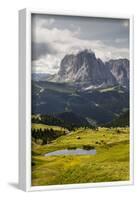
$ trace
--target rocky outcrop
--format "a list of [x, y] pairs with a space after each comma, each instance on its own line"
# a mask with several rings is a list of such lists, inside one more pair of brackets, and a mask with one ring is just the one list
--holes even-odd
[[69, 82], [78, 84], [79, 83], [87, 86], [96, 87], [100, 86], [104, 87], [116, 85], [118, 84], [127, 87], [129, 83], [129, 61], [126, 59], [111, 60], [105, 63], [100, 59], [96, 57], [94, 52], [87, 50], [85, 50], [80, 52], [75, 55], [75, 54], [66, 55], [62, 60], [60, 65], [60, 69], [58, 73], [58, 74], [53, 77], [53, 81], [60, 82]]

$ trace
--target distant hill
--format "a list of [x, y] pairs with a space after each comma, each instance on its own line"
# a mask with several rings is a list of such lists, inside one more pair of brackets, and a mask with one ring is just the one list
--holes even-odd
[[112, 122], [106, 124], [107, 127], [124, 127], [129, 126], [129, 111], [127, 111], [121, 114], [120, 115], [120, 116], [115, 118]]
[[32, 115], [32, 123], [41, 124], [56, 126], [67, 128], [69, 130], [70, 130], [77, 127], [77, 128], [80, 127], [92, 127], [92, 125], [85, 119], [71, 112], [63, 112], [65, 113], [60, 113], [55, 115], [51, 114], [53, 115], [39, 115], [41, 114], [37, 115]]
[[32, 113], [37, 114], [46, 115], [56, 115], [60, 113], [69, 112], [71, 112], [85, 119], [89, 118], [95, 121], [99, 124], [101, 123], [105, 123], [109, 122], [113, 120], [115, 116], [121, 113], [123, 109], [128, 109], [129, 107], [129, 95], [128, 90], [122, 87], [115, 87], [103, 89], [80, 91], [78, 90], [70, 84], [65, 83], [45, 82], [47, 81], [41, 82], [32, 82]]
[[35, 81], [45, 81], [52, 75], [45, 73], [32, 73], [32, 80]]
[[62, 113], [56, 114], [56, 116], [57, 118], [62, 120], [67, 124], [72, 124], [78, 127], [85, 126], [90, 126], [89, 122], [84, 118], [79, 116], [76, 114], [72, 112], [64, 112]]

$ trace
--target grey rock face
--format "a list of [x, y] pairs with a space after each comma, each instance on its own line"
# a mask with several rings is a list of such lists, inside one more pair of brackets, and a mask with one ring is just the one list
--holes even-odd
[[119, 84], [126, 87], [129, 87], [129, 60], [127, 59], [118, 59], [116, 60], [111, 60], [108, 62], [106, 62], [106, 65], [109, 69], [110, 67], [110, 70], [113, 75], [116, 79]]
[[60, 65], [60, 69], [58, 73], [54, 78], [55, 81], [60, 82], [71, 82], [79, 84], [77, 83], [82, 83], [87, 86], [97, 86], [97, 87], [102, 85], [102, 87], [112, 86], [118, 84], [122, 85], [127, 86], [129, 82], [129, 62], [127, 59], [111, 60], [109, 62], [103, 63], [101, 59], [96, 58], [94, 52], [88, 50], [84, 50], [75, 55], [74, 54], [68, 55], [65, 56], [62, 60]]

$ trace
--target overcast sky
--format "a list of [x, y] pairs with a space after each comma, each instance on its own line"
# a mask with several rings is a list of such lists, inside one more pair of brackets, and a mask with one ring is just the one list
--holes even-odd
[[94, 18], [66, 16], [61, 16], [37, 14], [33, 14], [32, 17], [32, 72], [43, 72], [52, 74], [56, 73], [59, 69], [60, 62], [64, 55], [72, 53], [76, 53], [81, 50], [86, 49], [90, 49], [95, 52], [97, 58], [101, 58], [104, 62], [110, 59], [125, 58], [129, 58], [129, 21], [125, 19], [118, 19]]

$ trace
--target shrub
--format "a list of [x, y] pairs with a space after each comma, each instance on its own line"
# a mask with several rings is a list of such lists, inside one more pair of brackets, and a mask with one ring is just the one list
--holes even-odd
[[120, 130], [118, 128], [117, 133], [120, 133]]
[[83, 149], [87, 150], [91, 150], [96, 148], [95, 147], [90, 145], [83, 145]]

